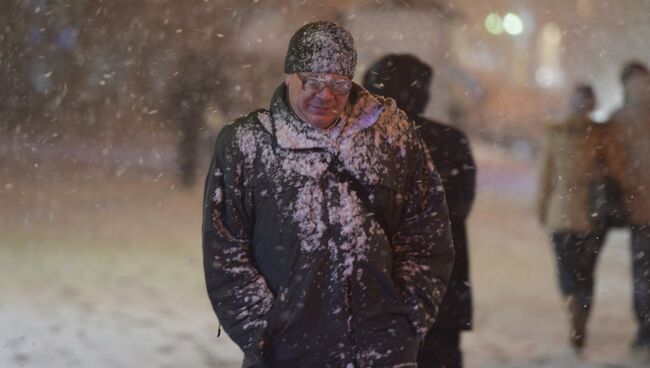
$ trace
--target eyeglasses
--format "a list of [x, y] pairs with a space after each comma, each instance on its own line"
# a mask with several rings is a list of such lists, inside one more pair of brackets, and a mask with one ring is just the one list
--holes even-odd
[[342, 95], [348, 94], [351, 89], [351, 81], [346, 79], [330, 79], [302, 76], [300, 74], [296, 74], [301, 81], [303, 90], [313, 93], [317, 93], [321, 92], [325, 87], [329, 88], [331, 92], [335, 94]]

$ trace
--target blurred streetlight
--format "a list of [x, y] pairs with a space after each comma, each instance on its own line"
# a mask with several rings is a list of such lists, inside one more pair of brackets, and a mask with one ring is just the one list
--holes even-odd
[[513, 13], [509, 13], [504, 16], [503, 21], [503, 29], [508, 33], [512, 35], [520, 35], [523, 31], [523, 23], [521, 19], [517, 14]]
[[497, 12], [492, 12], [486, 16], [484, 23], [486, 30], [493, 35], [497, 35], [503, 33], [504, 31], [509, 34], [514, 36], [523, 33], [524, 27], [521, 17], [514, 13], [508, 13], [502, 18]]
[[504, 31], [503, 24], [503, 20], [498, 13], [492, 12], [486, 17], [484, 22], [486, 30], [490, 33], [496, 35], [500, 34]]

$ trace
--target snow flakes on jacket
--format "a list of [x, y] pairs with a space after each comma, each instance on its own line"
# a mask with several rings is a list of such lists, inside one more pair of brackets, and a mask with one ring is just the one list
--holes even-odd
[[361, 367], [415, 366], [418, 344], [433, 322], [447, 283], [453, 260], [453, 252], [446, 204], [440, 180], [412, 125], [390, 99], [377, 98], [355, 85], [344, 113], [331, 129], [319, 130], [299, 120], [287, 105], [285, 86], [278, 88], [271, 102], [270, 110], [257, 111], [225, 127], [218, 138], [205, 192], [203, 236], [204, 262], [208, 292], [215, 311], [226, 331], [245, 353], [245, 366], [340, 367], [352, 364]]

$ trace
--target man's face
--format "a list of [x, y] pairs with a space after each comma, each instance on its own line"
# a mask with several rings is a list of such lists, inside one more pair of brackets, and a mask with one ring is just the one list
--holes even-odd
[[324, 129], [330, 126], [339, 116], [345, 107], [348, 100], [351, 83], [350, 79], [344, 76], [333, 74], [301, 73], [296, 73], [287, 76], [285, 83], [287, 85], [289, 101], [292, 108], [299, 118], [317, 128]]
[[595, 108], [596, 104], [595, 96], [593, 94], [582, 91], [576, 91], [571, 98], [571, 105], [574, 113], [583, 114], [587, 114], [591, 112]]
[[624, 83], [624, 87], [626, 94], [631, 97], [640, 98], [647, 98], [650, 93], [650, 74], [644, 73], [637, 73], [627, 79]]

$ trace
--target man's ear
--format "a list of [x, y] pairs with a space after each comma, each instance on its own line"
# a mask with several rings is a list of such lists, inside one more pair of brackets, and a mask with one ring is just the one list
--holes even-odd
[[285, 80], [285, 82], [284, 82], [286, 86], [288, 86], [290, 82], [290, 79], [292, 75], [291, 74], [287, 74]]

